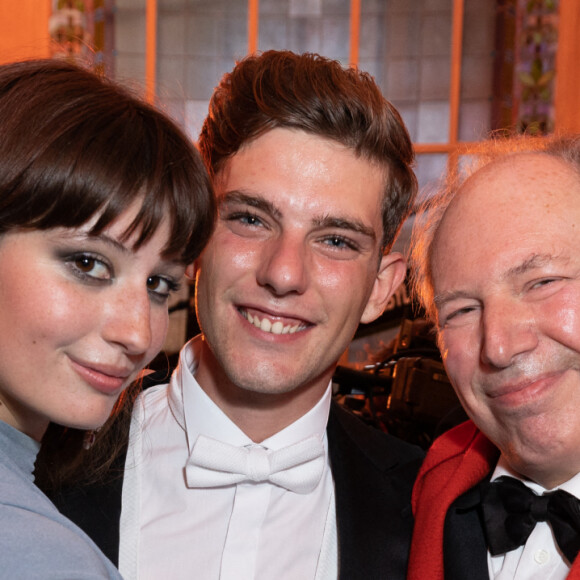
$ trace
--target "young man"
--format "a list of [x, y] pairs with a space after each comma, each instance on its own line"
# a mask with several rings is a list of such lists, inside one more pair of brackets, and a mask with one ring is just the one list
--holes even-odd
[[359, 323], [376, 319], [406, 274], [403, 256], [388, 252], [399, 228], [408, 213], [416, 191], [411, 142], [402, 121], [369, 76], [318, 56], [273, 51], [243, 59], [215, 90], [199, 144], [214, 179], [220, 214], [212, 240], [191, 270], [197, 285], [197, 313], [202, 333], [185, 346], [170, 384], [147, 389], [136, 403], [123, 485], [119, 565], [125, 578], [216, 579], [401, 578], [405, 576], [411, 530], [410, 492], [422, 453], [416, 448], [369, 428], [331, 402], [331, 378]]
[[580, 377], [580, 138], [566, 138], [538, 141], [525, 139], [506, 146], [512, 149], [475, 171], [469, 178], [432, 202], [423, 226], [414, 233], [414, 267], [419, 295], [435, 322], [447, 372], [471, 421], [443, 435], [432, 446], [421, 470], [414, 493], [416, 521], [409, 572], [411, 579], [485, 579], [580, 578], [580, 564], [574, 563], [580, 544]]

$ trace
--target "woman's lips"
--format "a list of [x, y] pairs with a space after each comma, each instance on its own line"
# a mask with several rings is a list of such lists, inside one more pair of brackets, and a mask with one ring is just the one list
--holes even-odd
[[71, 363], [73, 368], [81, 377], [85, 381], [93, 388], [98, 391], [108, 395], [115, 395], [121, 392], [131, 373], [125, 369], [118, 369], [111, 367], [106, 367], [88, 364], [76, 361], [71, 358]]

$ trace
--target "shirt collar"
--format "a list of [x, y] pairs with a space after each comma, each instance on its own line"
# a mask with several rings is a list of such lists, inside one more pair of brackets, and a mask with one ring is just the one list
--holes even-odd
[[536, 493], [540, 495], [547, 491], [553, 491], [557, 489], [561, 489], [571, 494], [580, 499], [580, 474], [577, 474], [569, 480], [549, 490], [539, 484], [524, 478], [512, 469], [505, 458], [502, 453], [490, 480], [493, 481], [503, 475], [509, 476], [517, 479], [521, 481]]

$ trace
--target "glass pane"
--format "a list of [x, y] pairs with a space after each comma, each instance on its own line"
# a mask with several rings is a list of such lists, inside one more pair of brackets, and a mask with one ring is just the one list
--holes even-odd
[[259, 4], [259, 33], [258, 46], [261, 51], [272, 49], [286, 49], [298, 52], [315, 52], [340, 61], [344, 64], [348, 63], [350, 43], [350, 0], [261, 0]]
[[198, 138], [212, 92], [222, 76], [233, 68], [235, 61], [243, 57], [247, 51], [248, 0], [158, 0], [157, 77], [157, 95], [163, 106], [194, 140]]
[[447, 169], [447, 154], [441, 153], [442, 154], [421, 154], [417, 155], [415, 171], [419, 184], [419, 199], [423, 199], [433, 194], [437, 188], [445, 178]]
[[116, 79], [129, 81], [145, 87], [145, 51], [146, 47], [145, 32], [146, 0], [116, 0], [115, 7], [114, 34], [115, 60], [114, 65]]
[[359, 66], [374, 75], [385, 95], [400, 111], [414, 141], [421, 143], [444, 143], [448, 141], [449, 112], [449, 89], [451, 42], [452, 0], [361, 0], [361, 27], [359, 57]]
[[496, 2], [481, 2], [481, 0], [465, 0], [462, 65], [461, 76], [461, 101], [459, 115], [459, 141], [472, 141], [484, 139], [491, 131], [492, 89], [496, 7]]

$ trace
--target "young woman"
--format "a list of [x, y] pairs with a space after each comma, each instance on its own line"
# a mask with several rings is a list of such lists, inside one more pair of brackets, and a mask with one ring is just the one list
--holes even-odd
[[[49, 424], [73, 429], [72, 434], [97, 429], [106, 421], [121, 394], [162, 347], [168, 323], [167, 299], [180, 283], [186, 266], [196, 258], [212, 232], [215, 208], [211, 185], [197, 151], [181, 131], [162, 114], [114, 84], [76, 66], [58, 61], [31, 61], [0, 66], [0, 522], [0, 562], [2, 578], [76, 579], [119, 578], [117, 571], [80, 529], [63, 517], [35, 485], [32, 473], [36, 456]], [[57, 441], [65, 440], [53, 437], [51, 470], [60, 471]]]

